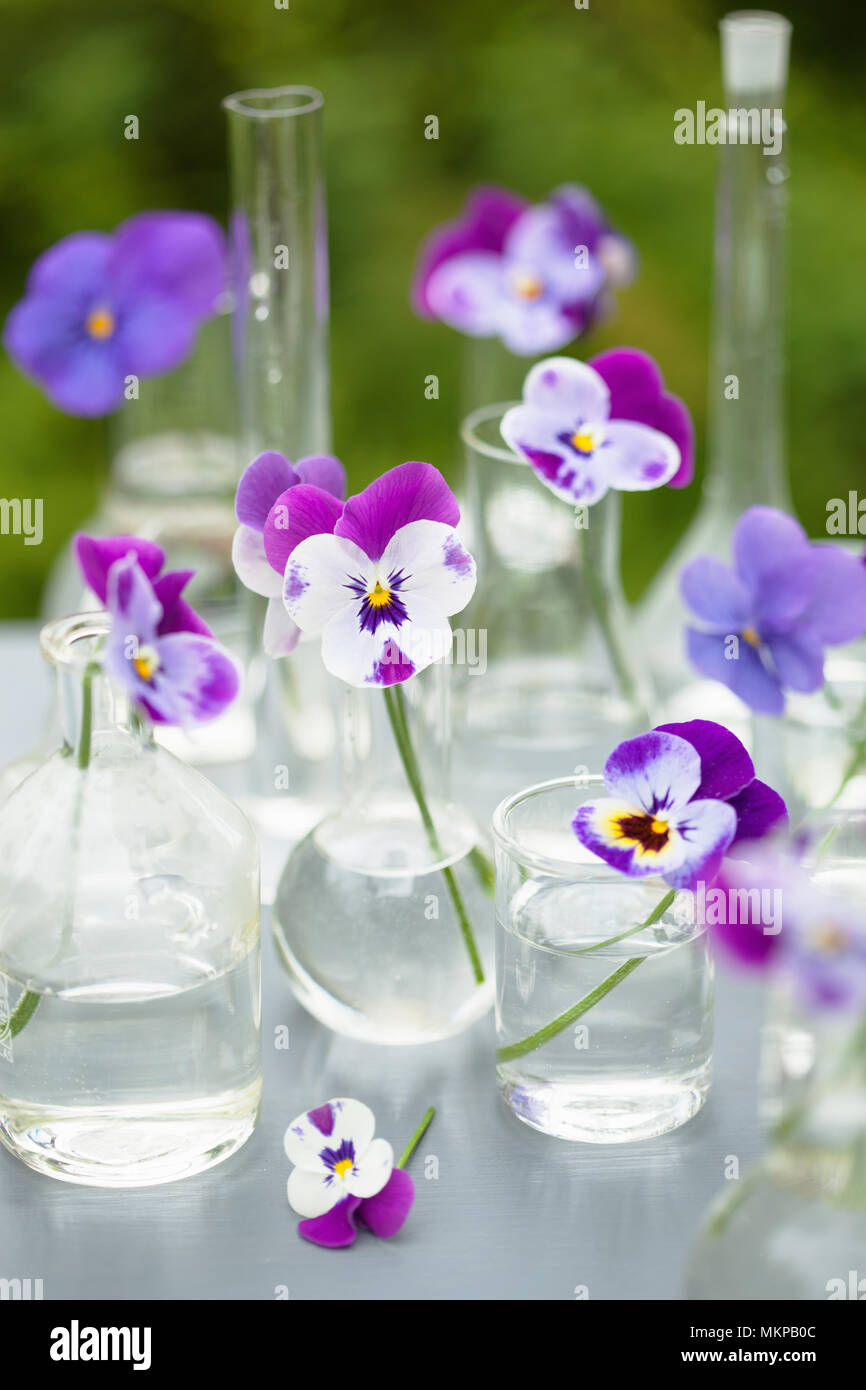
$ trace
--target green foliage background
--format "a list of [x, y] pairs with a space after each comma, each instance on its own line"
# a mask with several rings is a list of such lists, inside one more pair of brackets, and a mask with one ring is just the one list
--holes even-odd
[[[417, 244], [432, 225], [454, 215], [473, 182], [495, 180], [536, 199], [564, 180], [586, 183], [640, 248], [640, 281], [619, 296], [619, 314], [580, 347], [582, 355], [622, 341], [641, 346], [661, 360], [670, 386], [688, 400], [696, 417], [702, 470], [711, 276], [715, 150], [673, 144], [673, 111], [701, 100], [721, 101], [716, 23], [725, 7], [708, 0], [591, 0], [584, 11], [568, 0], [291, 0], [287, 11], [270, 0], [2, 0], [0, 151], [0, 313], [20, 298], [29, 264], [42, 249], [74, 229], [111, 227], [142, 208], [195, 207], [225, 219], [227, 186], [222, 96], [241, 88], [303, 81], [325, 91], [332, 293], [332, 357], [335, 448], [349, 467], [353, 487], [406, 458], [427, 458], [447, 471], [456, 457], [460, 344], [450, 330], [412, 317], [406, 292]], [[795, 23], [787, 118], [792, 169], [789, 277], [788, 418], [790, 467], [798, 511], [813, 532], [823, 528], [826, 499], [863, 484], [866, 208], [862, 99], [863, 18], [850, 6], [791, 0], [785, 11]], [[34, 615], [47, 569], [70, 533], [91, 511], [107, 470], [107, 424], [64, 417], [4, 359], [0, 363], [1, 495], [45, 498], [45, 543], [25, 548], [20, 537], [0, 537], [0, 617]], [[623, 569], [630, 594], [639, 591], [697, 502], [696, 487], [627, 498]], [[132, 112], [141, 119], [138, 142], [123, 139], [123, 119]], [[424, 376], [440, 375], [440, 401], [424, 400]], [[439, 115], [440, 140], [424, 140], [424, 117]]]

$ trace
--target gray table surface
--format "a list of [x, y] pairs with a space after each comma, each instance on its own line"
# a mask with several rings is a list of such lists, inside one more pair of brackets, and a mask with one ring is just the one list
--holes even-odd
[[[0, 1278], [42, 1279], [44, 1298], [271, 1299], [288, 1296], [293, 1299], [574, 1299], [583, 1288], [590, 1299], [680, 1298], [685, 1258], [707, 1203], [723, 1185], [723, 1166], [731, 1154], [745, 1166], [762, 1148], [755, 1093], [760, 1001], [756, 987], [720, 975], [718, 982], [714, 1089], [704, 1110], [683, 1129], [649, 1142], [606, 1146], [576, 1145], [548, 1138], [515, 1121], [498, 1097], [493, 1077], [491, 1018], [449, 1042], [413, 1049], [380, 1048], [334, 1036], [297, 1005], [272, 948], [265, 921], [264, 988], [264, 1102], [258, 1129], [240, 1154], [204, 1174], [167, 1186], [124, 1192], [80, 1188], [37, 1175], [0, 1150]], [[349, 1251], [320, 1251], [300, 1239], [284, 1193], [289, 1166], [282, 1152], [282, 1131], [298, 1112], [339, 1094], [362, 1098], [377, 1114], [377, 1131], [400, 1149], [428, 1105], [437, 1106], [437, 1117], [411, 1164], [418, 1197], [406, 1227], [389, 1242], [362, 1235]], [[0, 624], [0, 763], [27, 752], [37, 740], [53, 694], [29, 624]], [[283, 1024], [291, 1031], [288, 1051], [274, 1048], [274, 1030]]]

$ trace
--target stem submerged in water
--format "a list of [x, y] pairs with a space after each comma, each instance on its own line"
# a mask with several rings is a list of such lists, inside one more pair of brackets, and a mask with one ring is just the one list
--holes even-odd
[[[420, 770], [412, 745], [401, 686], [397, 684], [384, 689], [383, 693], [390, 722], [402, 763], [433, 853], [440, 858], [445, 857], [435, 824], [426, 801]], [[484, 984], [485, 978], [481, 960], [460, 890], [451, 865], [446, 865], [441, 870], [451, 898], [470, 961], [476, 983]]]

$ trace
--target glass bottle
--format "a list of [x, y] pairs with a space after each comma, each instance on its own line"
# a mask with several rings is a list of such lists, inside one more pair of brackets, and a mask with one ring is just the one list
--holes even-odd
[[[322, 151], [323, 96], [307, 85], [237, 92], [226, 98], [231, 186], [230, 246], [234, 287], [234, 359], [243, 467], [264, 449], [278, 450], [292, 461], [330, 449], [329, 296], [326, 201]], [[337, 727], [330, 686], [315, 644], [301, 642], [290, 656], [275, 663], [260, 650], [265, 601], [248, 595], [250, 620], [257, 639], [246, 676], [256, 712], [257, 741], [242, 802], [257, 828], [262, 846], [266, 900], [285, 856], [285, 846], [310, 829], [333, 797]]]
[[[313, 1015], [337, 1032], [375, 1043], [406, 1044], [438, 1040], [461, 1031], [487, 1011], [492, 1001], [492, 939], [491, 870], [476, 823], [450, 796], [449, 666], [438, 662], [404, 684], [383, 691], [344, 687], [341, 739], [343, 801], [291, 853], [279, 884], [274, 909], [276, 942], [298, 998]], [[405, 743], [414, 757], [414, 770], [406, 765]], [[401, 722], [406, 735], [402, 746], [396, 738]], [[419, 805], [418, 787], [427, 812]]]
[[96, 612], [59, 620], [43, 629], [42, 650], [58, 671], [64, 743], [0, 805], [0, 1139], [11, 1152], [38, 1171], [72, 1183], [111, 1187], [152, 1185], [194, 1174], [232, 1155], [249, 1136], [256, 1122], [261, 1088], [258, 852], [252, 830], [239, 810], [209, 780], [153, 742], [151, 727], [93, 662], [110, 620]]
[[771, 112], [771, 141], [766, 145], [746, 139], [745, 129], [736, 132], [744, 142], [720, 144], [716, 208], [713, 335], [709, 372], [709, 459], [698, 513], [651, 585], [637, 609], [639, 641], [663, 697], [663, 716], [670, 719], [693, 717], [696, 710], [747, 735], [748, 727], [740, 702], [722, 684], [700, 678], [687, 662], [684, 635], [688, 614], [679, 596], [678, 579], [683, 566], [697, 555], [710, 553], [729, 564], [732, 532], [737, 519], [749, 505], [762, 504], [791, 510], [784, 460], [783, 409], [784, 241], [788, 196], [787, 131], [781, 116], [786, 88], [791, 24], [779, 14], [743, 11], [728, 15], [720, 21], [725, 112], [753, 109]]
[[458, 673], [456, 734], [459, 789], [474, 813], [487, 822], [499, 801], [517, 787], [580, 769], [597, 772], [616, 743], [646, 727], [646, 693], [631, 660], [628, 617], [619, 582], [619, 496], [611, 491], [597, 505], [576, 511], [551, 494], [536, 477], [528, 463], [504, 445], [499, 426], [508, 404], [484, 407], [468, 417], [462, 429], [466, 453], [468, 542], [478, 561], [479, 585], [456, 639], [466, 647]]

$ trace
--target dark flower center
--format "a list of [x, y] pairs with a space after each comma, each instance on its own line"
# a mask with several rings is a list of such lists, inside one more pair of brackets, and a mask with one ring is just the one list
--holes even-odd
[[637, 813], [614, 818], [617, 837], [640, 844], [646, 853], [658, 853], [668, 844], [670, 833], [668, 822], [653, 815]]

